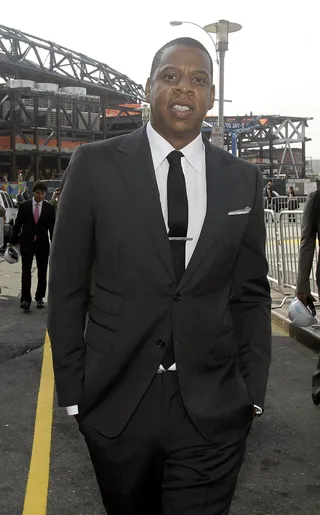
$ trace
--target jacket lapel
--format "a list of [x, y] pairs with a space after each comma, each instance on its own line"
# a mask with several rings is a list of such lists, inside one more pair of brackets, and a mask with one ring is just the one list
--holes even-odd
[[118, 171], [134, 205], [143, 225], [160, 257], [174, 281], [176, 282], [175, 278], [170, 246], [162, 212], [161, 205], [150, 148], [145, 127], [143, 127], [128, 136], [114, 152], [114, 158], [116, 162]]
[[206, 158], [207, 201], [207, 207], [205, 219], [203, 225], [198, 242], [189, 262], [185, 272], [178, 286], [179, 290], [189, 281], [203, 260], [213, 244], [219, 244], [219, 234], [221, 234], [221, 226], [224, 222], [226, 207], [226, 203], [229, 187], [228, 182], [230, 179], [224, 169], [228, 162], [223, 158], [222, 154], [218, 148], [212, 146], [208, 140], [204, 138]]

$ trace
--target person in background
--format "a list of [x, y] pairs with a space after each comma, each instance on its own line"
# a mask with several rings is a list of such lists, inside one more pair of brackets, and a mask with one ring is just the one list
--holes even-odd
[[[296, 195], [293, 186], [290, 186], [288, 190], [288, 209], [290, 210], [294, 210], [298, 208], [298, 203], [296, 199]], [[289, 215], [289, 221], [291, 221], [295, 222], [295, 218], [293, 215]]]
[[20, 204], [17, 216], [13, 230], [10, 243], [14, 245], [20, 242], [20, 248], [22, 267], [21, 309], [28, 311], [32, 300], [31, 293], [31, 273], [32, 263], [35, 255], [36, 259], [38, 274], [38, 283], [35, 298], [38, 309], [44, 306], [44, 298], [46, 293], [47, 279], [47, 271], [50, 245], [49, 242], [49, 235], [52, 242], [53, 231], [55, 220], [55, 210], [49, 203], [44, 200], [47, 188], [44, 183], [39, 181], [34, 184], [33, 191], [33, 198]]
[[[296, 295], [303, 304], [307, 306], [313, 304], [315, 300], [311, 293], [310, 282], [310, 275], [313, 263], [317, 238], [320, 245], [320, 190], [318, 189], [309, 195], [303, 211], [301, 230], [301, 238], [299, 254], [298, 271]], [[317, 369], [312, 379], [312, 395], [313, 401], [316, 405], [320, 404], [320, 354]], [[320, 256], [318, 256], [316, 271], [316, 282], [318, 293], [320, 292]]]
[[273, 181], [270, 179], [265, 187], [265, 197], [267, 197], [268, 201], [268, 207], [271, 206], [273, 195]]
[[28, 187], [26, 186], [25, 185], [22, 195], [24, 199], [24, 201], [26, 201], [30, 199], [29, 190], [28, 192]]
[[57, 209], [59, 200], [60, 192], [60, 188], [56, 188], [54, 192], [50, 201], [50, 203], [54, 208], [56, 213]]
[[292, 198], [296, 196], [295, 191], [293, 187], [294, 186], [290, 186], [288, 190], [288, 194], [289, 198]]
[[18, 205], [24, 202], [25, 200], [24, 196], [23, 195], [23, 191], [21, 188], [18, 190], [18, 194], [16, 196], [16, 200]]

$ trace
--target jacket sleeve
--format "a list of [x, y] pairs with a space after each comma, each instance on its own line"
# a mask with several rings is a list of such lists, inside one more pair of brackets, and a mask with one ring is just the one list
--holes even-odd
[[313, 220], [313, 214], [315, 194], [310, 194], [305, 205], [302, 219], [301, 232], [301, 238], [299, 256], [297, 287], [297, 293], [310, 293], [310, 275], [314, 254], [316, 241], [317, 227]]
[[50, 237], [51, 243], [53, 240], [53, 234], [55, 223], [55, 219], [56, 215], [54, 205], [53, 207], [50, 203], [50, 207], [52, 208], [50, 213], [49, 230]]
[[85, 347], [84, 334], [90, 290], [90, 275], [92, 263], [94, 232], [94, 220], [90, 182], [87, 175], [88, 169], [85, 162], [84, 151], [83, 147], [78, 147], [74, 152], [62, 181], [57, 218], [54, 231], [50, 262], [49, 290], [48, 299], [48, 330], [51, 342], [53, 362], [59, 406], [68, 406], [78, 404], [81, 396], [84, 373]]
[[248, 394], [253, 404], [263, 408], [271, 358], [271, 303], [269, 282], [267, 278], [268, 268], [265, 253], [265, 231], [262, 188], [262, 175], [257, 166], [256, 173], [255, 204], [251, 212], [234, 273], [232, 297], [230, 301], [236, 335], [238, 339], [240, 368], [247, 387]]

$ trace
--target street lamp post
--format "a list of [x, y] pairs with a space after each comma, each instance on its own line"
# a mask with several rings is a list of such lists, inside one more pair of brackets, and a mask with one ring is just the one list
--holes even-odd
[[[195, 26], [201, 29], [201, 30], [205, 30], [203, 27], [193, 22], [187, 21], [170, 21], [170, 25], [174, 27], [177, 26], [179, 26], [185, 24], [190, 24]], [[217, 47], [215, 42], [213, 38], [209, 32], [207, 31], [205, 31], [210, 38], [215, 48], [216, 56], [216, 61], [218, 65], [219, 63], [217, 53]]]
[[222, 135], [224, 136], [224, 75], [225, 53], [228, 49], [228, 37], [229, 33], [235, 32], [241, 30], [242, 26], [236, 23], [232, 23], [226, 20], [220, 20], [216, 23], [206, 25], [203, 29], [208, 33], [216, 33], [216, 48], [219, 55], [219, 105], [218, 126], [220, 127]]
[[[192, 22], [173, 21], [169, 23], [173, 26], [181, 25], [186, 23], [195, 25], [205, 31], [209, 35], [215, 46], [215, 50], [218, 54], [217, 62], [219, 63], [219, 104], [218, 123], [218, 127], [213, 128], [212, 136], [214, 133], [215, 140], [219, 142], [219, 146], [224, 146], [224, 73], [225, 53], [228, 49], [228, 34], [234, 32], [241, 30], [242, 26], [236, 23], [232, 23], [226, 20], [219, 20], [218, 22], [202, 27]], [[215, 43], [210, 33], [216, 33], [216, 41]]]

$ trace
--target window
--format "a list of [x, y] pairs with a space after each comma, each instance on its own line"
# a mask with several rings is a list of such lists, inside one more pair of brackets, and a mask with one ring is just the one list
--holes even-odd
[[10, 195], [6, 193], [4, 194], [7, 200], [8, 206], [8, 207], [13, 208], [14, 208], [14, 206], [13, 201]]
[[10, 207], [8, 206], [8, 202], [6, 196], [2, 191], [1, 193], [0, 193], [3, 204], [5, 208], [6, 208]]

